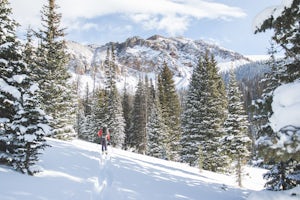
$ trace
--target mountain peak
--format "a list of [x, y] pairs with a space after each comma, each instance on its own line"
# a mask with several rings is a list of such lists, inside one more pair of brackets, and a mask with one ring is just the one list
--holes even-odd
[[69, 66], [75, 72], [82, 74], [87, 74], [91, 73], [95, 66], [100, 68], [96, 70], [100, 72], [99, 78], [103, 78], [104, 74], [101, 74], [101, 67], [105, 59], [107, 49], [113, 44], [115, 48], [115, 52], [118, 69], [117, 70], [121, 79], [124, 77], [132, 76], [138, 79], [141, 73], [147, 73], [153, 76], [160, 72], [164, 62], [166, 62], [168, 66], [172, 71], [174, 75], [175, 82], [178, 88], [185, 87], [189, 84], [189, 80], [194, 66], [196, 67], [200, 56], [204, 56], [207, 50], [214, 55], [219, 67], [221, 67], [225, 69], [231, 66], [231, 62], [236, 62], [242, 64], [250, 62], [248, 58], [238, 53], [210, 43], [208, 43], [202, 40], [194, 40], [182, 37], [166, 37], [159, 35], [154, 35], [146, 39], [144, 39], [138, 36], [134, 36], [127, 39], [123, 42], [111, 42], [101, 45], [86, 46], [72, 43], [68, 46], [69, 50], [68, 51], [71, 55], [71, 60]]
[[160, 35], [156, 35], [158, 34], [152, 36], [146, 39], [149, 40], [157, 40], [161, 38], [166, 38]]

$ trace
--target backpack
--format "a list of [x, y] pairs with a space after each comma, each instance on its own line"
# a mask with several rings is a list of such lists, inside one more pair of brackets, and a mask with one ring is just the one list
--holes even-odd
[[102, 132], [102, 138], [106, 138], [108, 132], [107, 127], [103, 127]]

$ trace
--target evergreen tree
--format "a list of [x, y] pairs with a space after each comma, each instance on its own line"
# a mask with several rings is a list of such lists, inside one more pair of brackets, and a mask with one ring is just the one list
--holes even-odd
[[38, 160], [38, 156], [43, 148], [46, 146], [44, 136], [50, 129], [47, 118], [44, 112], [40, 109], [38, 99], [37, 101], [35, 92], [39, 89], [38, 85], [31, 76], [32, 72], [28, 66], [32, 63], [24, 63], [29, 60], [22, 58], [21, 46], [16, 37], [16, 29], [17, 23], [10, 17], [11, 13], [11, 9], [7, 0], [0, 1], [0, 40], [0, 162], [13, 166], [18, 171], [32, 175], [36, 172], [34, 165]]
[[293, 188], [300, 184], [300, 176], [299, 178], [300, 170], [300, 164], [296, 161], [292, 160], [288, 160], [286, 161], [282, 161], [278, 163], [271, 165], [271, 167], [270, 171], [265, 174], [264, 175], [264, 179], [268, 180], [267, 181], [265, 185], [266, 188], [273, 191], [288, 190]]
[[287, 69], [289, 76], [288, 82], [292, 82], [300, 77], [300, 62], [299, 58], [300, 52], [300, 30], [299, 28], [300, 12], [299, 8], [300, 0], [293, 0], [290, 7], [285, 7], [281, 14], [281, 15], [275, 17], [271, 15], [269, 18], [265, 19], [263, 23], [260, 27], [256, 27], [255, 33], [266, 31], [268, 29], [274, 30], [274, 34], [272, 38], [285, 52], [286, 58], [288, 60]]
[[87, 135], [91, 138], [90, 141], [96, 141], [98, 140], [97, 135], [98, 132], [103, 126], [108, 124], [109, 116], [107, 104], [107, 94], [105, 90], [103, 89], [98, 89], [95, 91], [95, 95], [92, 101], [92, 105], [91, 114], [86, 116], [86, 125], [84, 125], [88, 128], [85, 130]]
[[201, 144], [205, 141], [205, 135], [200, 134], [205, 130], [204, 123], [205, 112], [206, 108], [205, 101], [206, 92], [205, 91], [207, 86], [205, 80], [206, 80], [207, 72], [204, 67], [203, 62], [199, 59], [198, 65], [194, 68], [188, 90], [184, 103], [185, 105], [183, 110], [182, 119], [181, 123], [182, 123], [181, 147], [181, 158], [183, 162], [186, 162], [193, 166], [197, 165], [199, 162], [199, 148]]
[[136, 89], [134, 100], [132, 114], [132, 121], [131, 134], [129, 138], [129, 142], [130, 146], [137, 150], [138, 153], [144, 154], [146, 151], [147, 140], [146, 131], [146, 100], [144, 83], [143, 83], [142, 79], [140, 79], [137, 86], [137, 91]]
[[[265, 123], [260, 126], [262, 127], [260, 130], [257, 141], [259, 152], [267, 163], [273, 162], [273, 170], [265, 177], [270, 179], [267, 184], [268, 187], [275, 190], [279, 189], [282, 190], [288, 189], [296, 185], [290, 184], [290, 180], [285, 178], [289, 169], [285, 167], [290, 160], [296, 160], [292, 164], [296, 167], [299, 162], [299, 152], [291, 150], [298, 142], [295, 137], [299, 132], [299, 127], [289, 126], [281, 128], [278, 132], [274, 132], [271, 127], [269, 122], [269, 118], [272, 114], [271, 105], [272, 101], [272, 95], [275, 89], [279, 85], [280, 81], [272, 86], [270, 92], [261, 99], [265, 100], [269, 100], [269, 102], [262, 101], [262, 105], [268, 105], [269, 109], [269, 113], [264, 115]], [[300, 13], [299, 8], [300, 0], [293, 0], [290, 5], [284, 8], [280, 15], [276, 16], [270, 16], [269, 18], [265, 19], [262, 25], [256, 29], [255, 33], [261, 32], [270, 29], [274, 29], [274, 36], [271, 38], [284, 49], [286, 57], [285, 63], [281, 69], [285, 69], [277, 73], [274, 70], [270, 80], [282, 80], [285, 82], [292, 82], [300, 78], [300, 69], [299, 67], [300, 63], [299, 59], [300, 49], [300, 38], [299, 40], [300, 32], [299, 27]], [[277, 148], [272, 145], [277, 144], [281, 137], [290, 138], [290, 143], [283, 148]], [[280, 74], [278, 79], [274, 74]], [[266, 99], [265, 97], [271, 96]], [[270, 81], [271, 83], [275, 81]]]
[[267, 140], [271, 141], [275, 134], [270, 124], [269, 119], [273, 113], [272, 107], [271, 105], [273, 101], [273, 93], [276, 88], [286, 81], [285, 74], [286, 69], [283, 65], [281, 61], [277, 61], [275, 57], [276, 50], [274, 49], [274, 45], [273, 43], [269, 52], [270, 56], [268, 63], [272, 70], [264, 74], [264, 78], [259, 82], [263, 87], [262, 94], [260, 98], [254, 101], [254, 122], [258, 128], [256, 135], [258, 154], [261, 157], [265, 158], [265, 161], [268, 162], [272, 160], [277, 153], [274, 149], [268, 147], [265, 142]]
[[108, 51], [108, 58], [106, 61], [105, 66], [107, 75], [106, 80], [106, 93], [107, 97], [106, 101], [108, 120], [106, 124], [108, 125], [110, 132], [111, 138], [111, 142], [113, 146], [122, 148], [121, 147], [123, 146], [125, 138], [124, 127], [125, 127], [125, 123], [123, 115], [123, 110], [120, 96], [117, 89], [116, 84], [116, 58], [114, 50], [114, 46], [112, 46], [111, 49], [111, 53], [110, 55]]
[[[95, 101], [93, 107], [90, 98], [90, 94], [88, 84], [86, 86], [86, 91], [84, 99], [82, 100], [82, 104], [80, 109], [79, 112], [79, 126], [78, 137], [87, 141], [94, 142], [98, 139], [97, 138], [96, 134], [100, 127], [96, 126], [95, 122], [99, 120], [96, 116], [103, 116], [101, 111], [100, 110], [100, 114], [95, 114], [99, 111], [98, 110], [97, 108], [103, 106], [101, 105], [96, 105]], [[98, 91], [96, 97], [97, 95], [100, 99], [101, 97], [101, 91]], [[98, 103], [100, 102], [102, 101], [98, 101]], [[91, 108], [96, 108], [94, 109]]]
[[165, 131], [165, 127], [164, 122], [162, 118], [162, 114], [161, 112], [160, 105], [157, 98], [154, 104], [152, 104], [151, 112], [149, 118], [149, 120], [147, 124], [147, 155], [148, 155], [159, 158], [166, 159], [166, 151], [163, 142], [163, 138]]
[[158, 96], [162, 110], [162, 114], [166, 129], [165, 137], [164, 142], [167, 149], [167, 155], [168, 159], [173, 160], [179, 160], [179, 155], [180, 151], [179, 146], [181, 129], [180, 131], [180, 120], [181, 108], [178, 95], [177, 94], [173, 78], [173, 74], [165, 62], [164, 62], [162, 71], [159, 75], [158, 84]]
[[227, 104], [224, 84], [217, 72], [216, 63], [213, 57], [209, 58], [208, 51], [205, 55], [204, 59], [199, 59], [198, 65], [194, 70], [185, 101], [185, 105], [182, 117], [182, 127], [183, 133], [181, 139], [181, 147], [182, 145], [181, 157], [183, 161], [188, 163], [193, 166], [199, 164], [199, 167], [214, 171], [223, 171], [224, 163], [226, 163], [226, 159], [222, 153], [223, 149], [219, 142], [224, 135], [223, 124], [225, 119]]
[[250, 152], [251, 140], [248, 136], [248, 126], [249, 124], [247, 120], [247, 116], [243, 107], [242, 96], [237, 83], [233, 69], [231, 69], [230, 74], [230, 79], [228, 93], [228, 100], [229, 98], [228, 107], [228, 116], [225, 122], [225, 127], [226, 135], [223, 142], [223, 147], [225, 146], [226, 155], [228, 155], [232, 162], [234, 162], [236, 170], [237, 179], [239, 186], [242, 186], [242, 168], [246, 163], [250, 156]]
[[111, 142], [114, 147], [118, 147], [120, 148], [123, 146], [125, 138], [124, 127], [125, 127], [125, 123], [123, 115], [123, 111], [120, 97], [116, 88], [114, 88], [114, 89], [110, 96], [111, 103], [109, 109], [108, 109], [111, 116], [111, 123], [109, 123], [111, 135]]
[[204, 169], [215, 171], [224, 171], [224, 163], [226, 163], [226, 157], [223, 153], [222, 146], [220, 146], [220, 141], [224, 135], [224, 123], [227, 111], [227, 101], [225, 87], [223, 82], [220, 76], [217, 71], [217, 64], [214, 59], [214, 57], [209, 57], [209, 53], [207, 52], [204, 59], [203, 64], [207, 71], [207, 80], [203, 80], [206, 82], [206, 88], [204, 89], [206, 93], [205, 99], [205, 103], [204, 107], [206, 108], [205, 113], [204, 111], [205, 116], [203, 119], [203, 131], [206, 131], [202, 137], [206, 136], [205, 137], [205, 141], [202, 142], [203, 164]]
[[129, 146], [130, 129], [131, 125], [131, 118], [132, 104], [130, 96], [127, 91], [126, 87], [125, 87], [123, 95], [122, 108], [123, 106], [123, 115], [125, 122], [124, 132], [125, 134], [124, 145], [124, 149], [127, 149]]
[[48, 0], [48, 5], [43, 6], [42, 15], [42, 23], [43, 29], [36, 33], [39, 40], [39, 45], [37, 49], [37, 57], [36, 61], [38, 78], [41, 89], [39, 94], [42, 104], [43, 109], [52, 117], [51, 125], [53, 129], [53, 137], [61, 139], [67, 139], [75, 136], [75, 132], [73, 126], [75, 123], [75, 94], [70, 86], [66, 81], [71, 77], [66, 68], [66, 65], [68, 61], [68, 56], [65, 50], [66, 49], [65, 42], [63, 39], [65, 30], [60, 28], [61, 14], [57, 13], [58, 6], [55, 4], [55, 0]]
[[[12, 122], [12, 126], [15, 132], [13, 140], [11, 145], [14, 147], [14, 155], [13, 166], [19, 171], [32, 175], [38, 170], [34, 169], [34, 165], [38, 160], [38, 156], [41, 152], [46, 146], [46, 141], [44, 137], [50, 130], [48, 118], [43, 110], [40, 109], [38, 100], [36, 94], [38, 90], [38, 85], [34, 82], [30, 76], [30, 71], [27, 72], [27, 76], [21, 75], [23, 80], [19, 80], [21, 85], [18, 90], [20, 91], [20, 98], [18, 103], [16, 104], [18, 112], [14, 117], [14, 121]], [[23, 73], [26, 73], [24, 70]]]

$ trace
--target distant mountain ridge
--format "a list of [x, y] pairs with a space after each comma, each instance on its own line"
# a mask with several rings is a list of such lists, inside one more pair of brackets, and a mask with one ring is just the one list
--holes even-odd
[[71, 58], [69, 65], [69, 69], [76, 74], [85, 75], [91, 75], [92, 72], [97, 71], [96, 79], [100, 82], [104, 75], [102, 67], [107, 53], [107, 49], [113, 45], [115, 49], [115, 53], [118, 67], [118, 83], [121, 88], [125, 83], [125, 77], [127, 77], [128, 84], [130, 85], [130, 79], [138, 79], [143, 74], [147, 74], [154, 79], [155, 74], [159, 73], [164, 62], [166, 62], [169, 67], [173, 72], [176, 86], [180, 88], [188, 86], [193, 67], [197, 65], [199, 57], [204, 56], [207, 50], [214, 55], [220, 69], [220, 71], [225, 71], [234, 65], [234, 67], [249, 63], [252, 61], [242, 54], [226, 49], [217, 45], [206, 42], [202, 40], [196, 40], [180, 37], [169, 37], [169, 38], [158, 35], [155, 35], [146, 39], [136, 36], [128, 38], [125, 42], [112, 42], [102, 45], [84, 45], [70, 41], [67, 42], [67, 50]]

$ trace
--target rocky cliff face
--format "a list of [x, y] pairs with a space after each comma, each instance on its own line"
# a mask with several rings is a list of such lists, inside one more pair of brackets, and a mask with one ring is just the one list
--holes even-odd
[[193, 40], [181, 37], [177, 37], [167, 38], [159, 35], [155, 35], [147, 39], [145, 39], [138, 37], [132, 37], [121, 43], [115, 43], [111, 42], [104, 45], [83, 45], [73, 42], [68, 42], [67, 45], [71, 59], [69, 65], [70, 70], [76, 74], [85, 75], [90, 75], [93, 73], [98, 73], [97, 76], [99, 80], [103, 77], [101, 66], [105, 59], [106, 55], [107, 49], [114, 45], [118, 68], [119, 83], [121, 86], [125, 76], [134, 79], [138, 79], [141, 74], [149, 74], [153, 76], [159, 72], [164, 62], [170, 67], [174, 74], [175, 82], [178, 87], [184, 87], [188, 85], [188, 81], [192, 71], [193, 66], [196, 66], [200, 57], [204, 55], [207, 50], [214, 55], [216, 60], [219, 64], [220, 70], [231, 67], [231, 62], [242, 64], [251, 62], [250, 60], [244, 56], [240, 54], [206, 42], [201, 40]]

